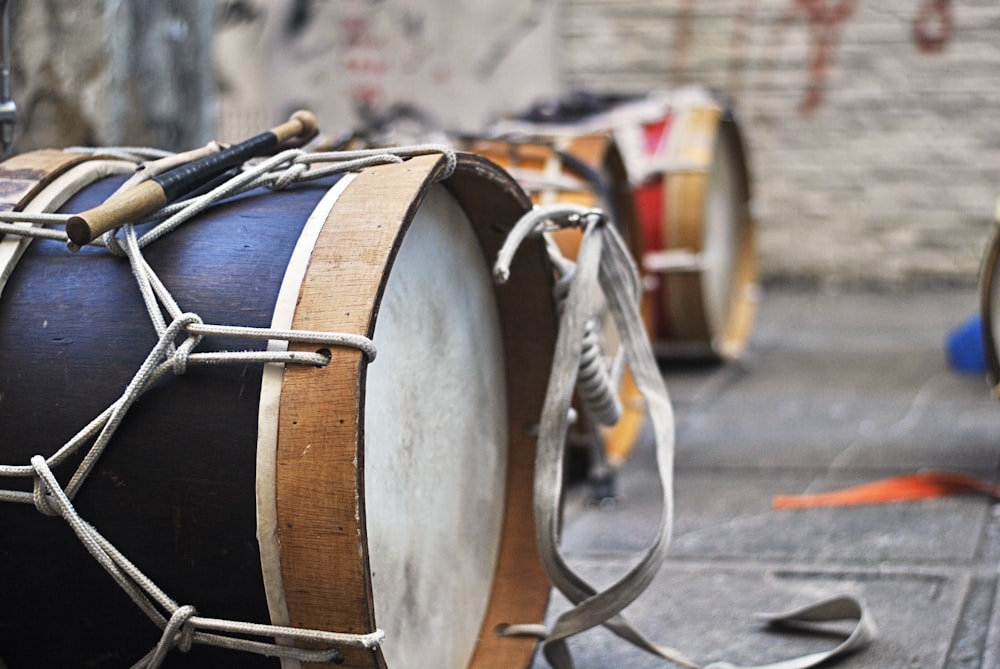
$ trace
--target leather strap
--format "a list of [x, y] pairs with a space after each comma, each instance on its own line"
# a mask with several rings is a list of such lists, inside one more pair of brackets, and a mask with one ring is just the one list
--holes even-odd
[[[553, 584], [574, 606], [560, 615], [548, 632], [537, 625], [508, 626], [503, 633], [542, 635], [544, 656], [555, 669], [570, 669], [574, 666], [566, 641], [574, 635], [602, 624], [620, 637], [653, 654], [690, 669], [701, 667], [676, 649], [647, 640], [620, 613], [647, 588], [666, 558], [672, 534], [674, 506], [673, 502], [674, 418], [669, 396], [644, 328], [639, 309], [641, 286], [638, 273], [624, 242], [612, 226], [605, 225], [603, 216], [582, 208], [564, 208], [563, 216], [584, 221], [584, 233], [573, 278], [559, 327], [556, 350], [540, 424], [534, 493], [537, 538], [542, 561]], [[662, 514], [655, 539], [631, 570], [607, 588], [598, 591], [568, 565], [559, 547], [564, 451], [587, 311], [599, 290], [611, 313], [640, 393], [646, 400], [653, 429], [662, 495]], [[806, 669], [834, 657], [866, 646], [875, 636], [875, 627], [862, 600], [847, 593], [793, 611], [763, 616], [770, 626], [797, 626], [848, 619], [857, 621], [853, 632], [832, 650], [751, 668], [718, 661], [704, 669]], [[531, 229], [555, 213], [537, 209], [523, 219]], [[501, 278], [505, 271], [498, 267], [494, 274]]]

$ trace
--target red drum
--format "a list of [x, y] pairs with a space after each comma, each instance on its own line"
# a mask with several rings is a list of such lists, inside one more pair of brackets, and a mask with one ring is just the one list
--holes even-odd
[[[385, 641], [377, 648], [343, 647], [343, 667], [526, 667], [536, 648], [532, 639], [498, 637], [498, 624], [542, 621], [550, 588], [537, 554], [531, 509], [536, 425], [541, 409], [555, 341], [550, 269], [542, 242], [520, 254], [510, 283], [495, 289], [489, 268], [507, 230], [531, 205], [511, 177], [481, 158], [461, 154], [455, 173], [439, 182], [446, 161], [434, 155], [274, 191], [258, 189], [217, 204], [143, 250], [146, 259], [183, 309], [212, 324], [347, 333], [372, 337], [378, 353], [371, 365], [360, 349], [331, 347], [326, 366], [283, 364], [190, 365], [184, 374], [163, 376], [132, 406], [72, 502], [81, 516], [179, 605], [194, 605], [199, 616], [361, 635], [384, 629]], [[120, 396], [158, 339], [127, 261], [91, 244], [73, 255], [60, 241], [3, 239], [6, 280], [0, 300], [0, 463], [25, 466], [36, 453], [48, 458]], [[0, 614], [0, 658], [8, 667], [130, 667], [156, 644], [162, 633], [95, 561], [63, 520], [37, 512], [30, 502], [0, 501], [0, 569], [5, 575], [5, 608]], [[20, 156], [0, 165], [0, 190], [10, 207], [80, 211], [100, 203], [120, 184], [132, 164], [48, 153]], [[292, 667], [298, 663], [196, 643], [186, 652], [170, 651], [170, 667]], [[294, 350], [312, 353], [317, 345], [240, 339], [208, 334], [196, 350]], [[3, 470], [5, 495], [31, 493], [31, 481]], [[81, 458], [74, 456], [51, 469], [63, 486]]]
[[641, 271], [652, 295], [651, 334], [659, 356], [729, 359], [740, 357], [750, 334], [758, 296], [754, 227], [750, 211], [750, 180], [742, 134], [731, 109], [702, 88], [689, 88], [637, 98], [585, 96], [548, 107], [542, 106], [527, 115], [527, 120], [498, 124], [496, 132], [545, 132], [563, 136], [601, 131], [612, 132], [623, 158], [633, 192], [642, 235]]
[[616, 132], [629, 168], [646, 245], [643, 266], [655, 293], [656, 312], [654, 329], [660, 354], [734, 359], [742, 354], [750, 333], [758, 295], [756, 257], [752, 221], [749, 208], [750, 182], [740, 129], [731, 111], [702, 91], [693, 90], [625, 105], [614, 111]]

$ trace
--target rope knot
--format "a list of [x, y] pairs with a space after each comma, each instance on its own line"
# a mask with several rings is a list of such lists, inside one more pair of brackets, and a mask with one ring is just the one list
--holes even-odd
[[55, 505], [55, 500], [53, 495], [43, 476], [43, 473], [51, 473], [47, 463], [43, 456], [37, 455], [31, 458], [30, 462], [36, 473], [33, 482], [33, 502], [37, 511], [44, 515], [53, 517], [61, 515], [58, 506]]
[[184, 605], [175, 609], [165, 626], [156, 647], [136, 666], [140, 666], [144, 669], [159, 669], [165, 660], [168, 653], [174, 648], [186, 653], [191, 649], [194, 640], [195, 628], [190, 623], [190, 619], [198, 613], [192, 605]]
[[180, 376], [186, 373], [188, 365], [189, 357], [193, 347], [192, 342], [198, 338], [190, 337], [177, 347], [170, 359], [173, 375]]
[[119, 230], [115, 229], [107, 232], [101, 237], [109, 253], [113, 256], [120, 258], [127, 258], [127, 251], [122, 245], [118, 235]]
[[[187, 337], [184, 342], [177, 346], [170, 358], [173, 373], [178, 376], [186, 374], [190, 354], [193, 350], [201, 341], [201, 335], [192, 334]], [[203, 324], [201, 317], [193, 313], [186, 313], [181, 315], [173, 322], [168, 330], [172, 332], [178, 332], [193, 324]]]
[[194, 606], [190, 605], [184, 605], [175, 610], [170, 619], [164, 632], [166, 637], [168, 630], [172, 630], [175, 647], [182, 652], [187, 653], [192, 648], [196, 627], [190, 623], [190, 619], [198, 614]]
[[303, 163], [295, 162], [279, 174], [275, 180], [270, 185], [271, 190], [276, 191], [284, 190], [289, 185], [300, 180], [302, 176], [309, 168], [307, 164]]

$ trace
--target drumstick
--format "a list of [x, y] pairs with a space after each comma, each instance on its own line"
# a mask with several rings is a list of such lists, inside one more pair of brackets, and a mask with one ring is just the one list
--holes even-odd
[[288, 121], [256, 136], [218, 152], [168, 171], [110, 198], [100, 205], [71, 217], [66, 224], [66, 232], [71, 242], [70, 249], [87, 244], [103, 234], [130, 221], [142, 218], [189, 191], [201, 181], [242, 163], [249, 159], [269, 152], [285, 141], [298, 137], [307, 138], [315, 132], [317, 126], [315, 116], [309, 111], [301, 110], [292, 114]]

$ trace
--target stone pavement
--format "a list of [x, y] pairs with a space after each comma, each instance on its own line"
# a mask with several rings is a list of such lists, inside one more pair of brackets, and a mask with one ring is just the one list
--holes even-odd
[[[854, 592], [866, 599], [881, 635], [867, 650], [827, 665], [843, 668], [1000, 668], [1000, 604], [997, 585], [1000, 560], [1000, 509], [983, 497], [965, 496], [876, 506], [779, 511], [770, 508], [773, 495], [825, 491], [923, 469], [949, 469], [997, 480], [1000, 448], [1000, 403], [990, 397], [983, 374], [961, 374], [949, 368], [944, 351], [945, 334], [978, 309], [974, 287], [909, 292], [832, 294], [772, 288], [763, 295], [754, 335], [745, 358], [737, 364], [710, 366], [663, 366], [677, 416], [676, 523], [670, 557], [649, 589], [625, 613], [653, 641], [678, 647], [700, 664], [722, 659], [754, 665], [835, 646], [838, 638], [764, 631], [752, 613], [790, 609], [842, 591]], [[619, 476], [620, 499], [612, 509], [587, 505], [583, 489], [573, 489], [567, 502], [564, 548], [572, 565], [598, 585], [619, 577], [651, 538], [660, 511], [650, 438], [647, 433]], [[668, 667], [599, 628], [579, 636], [572, 644], [577, 669]], [[554, 595], [550, 614], [566, 607], [565, 599]]]

